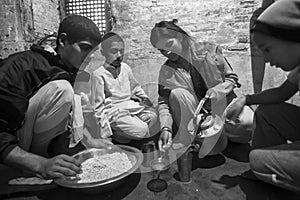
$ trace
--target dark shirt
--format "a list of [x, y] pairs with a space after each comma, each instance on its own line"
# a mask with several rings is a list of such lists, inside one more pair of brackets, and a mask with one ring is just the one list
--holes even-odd
[[53, 80], [63, 79], [67, 80], [72, 84], [76, 76], [77, 70], [74, 68], [69, 68], [63, 64], [58, 56], [55, 56], [49, 52], [45, 51], [38, 46], [34, 45], [30, 50], [17, 53], [11, 55], [0, 62], [0, 164], [3, 160], [12, 149], [19, 143], [15, 132], [22, 126], [29, 103], [29, 100], [40, 87]]

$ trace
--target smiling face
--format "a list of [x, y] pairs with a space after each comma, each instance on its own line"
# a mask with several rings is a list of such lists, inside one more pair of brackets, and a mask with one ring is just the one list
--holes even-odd
[[102, 55], [106, 58], [106, 63], [107, 63], [115, 67], [117, 67], [121, 66], [121, 62], [123, 61], [124, 55], [124, 51], [125, 47], [124, 42], [120, 41], [112, 41], [106, 48], [101, 50]]
[[280, 68], [285, 71], [290, 71], [297, 67], [300, 63], [300, 43], [277, 39], [277, 38], [269, 36], [266, 35], [261, 33], [255, 32], [253, 38], [254, 36], [254, 40], [257, 45], [262, 51], [264, 55], [265, 61], [270, 63], [271, 66], [275, 65], [275, 66]]
[[183, 48], [182, 43], [183, 39], [182, 35], [178, 32], [170, 30], [165, 29], [167, 28], [162, 28], [162, 30], [158, 32], [158, 41], [155, 46], [164, 56], [173, 61], [177, 60], [180, 57], [178, 56], [182, 56]]
[[98, 43], [94, 41], [87, 40], [83, 40], [72, 43], [71, 43], [66, 40], [63, 40], [66, 42], [61, 42], [60, 47], [60, 56], [62, 60], [66, 65], [74, 67], [78, 69], [79, 69], [82, 64], [85, 60], [89, 53], [91, 53], [91, 51], [97, 47]]

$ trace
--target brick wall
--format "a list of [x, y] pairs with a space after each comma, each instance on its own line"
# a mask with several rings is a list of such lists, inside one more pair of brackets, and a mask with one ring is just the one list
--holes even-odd
[[59, 5], [59, 0], [32, 0], [33, 4], [32, 5], [33, 13], [34, 25], [35, 33], [35, 37], [38, 38], [42, 37], [48, 34], [53, 32], [57, 32], [60, 20]]
[[[220, 44], [224, 50], [224, 54], [232, 65], [239, 76], [242, 88], [235, 90], [239, 93], [246, 93], [253, 92], [253, 80], [260, 82], [260, 77], [252, 78], [250, 52], [249, 29], [250, 19], [252, 14], [262, 3], [267, 4], [274, 0], [239, 0], [133, 0], [111, 0], [113, 14], [117, 20], [113, 30], [118, 33], [125, 39], [126, 45], [126, 60], [131, 66], [138, 79], [143, 85], [148, 94], [156, 94], [157, 87], [155, 85], [160, 65], [165, 61], [165, 58], [156, 50], [151, 46], [149, 39], [151, 29], [155, 23], [161, 20], [171, 20], [175, 18], [179, 20], [178, 24], [188, 32], [192, 36], [200, 40], [212, 41]], [[45, 35], [57, 30], [60, 19], [64, 17], [62, 10], [64, 0], [2, 0], [0, 7], [0, 58], [6, 57], [10, 54], [21, 50], [28, 49], [31, 44]], [[264, 89], [276, 86], [280, 84], [284, 81], [286, 73], [274, 68], [266, 67], [262, 88]], [[256, 69], [257, 74], [262, 74], [261, 71]], [[103, 58], [99, 57], [99, 62], [103, 62]], [[99, 65], [94, 63], [92, 69]], [[155, 95], [152, 99], [156, 99]]]
[[0, 57], [2, 58], [7, 56], [12, 53], [23, 50], [28, 49], [31, 44], [36, 41], [48, 34], [52, 32], [57, 30], [60, 19], [59, 10], [58, 12], [59, 4], [59, 0], [2, 0], [0, 6]]
[[[272, 4], [273, 0], [242, 0], [147, 0], [112, 0], [112, 11], [117, 20], [113, 30], [121, 35], [126, 40], [126, 60], [132, 67], [137, 76], [137, 78], [143, 85], [148, 94], [156, 94], [157, 88], [153, 86], [154, 80], [157, 80], [157, 75], [160, 65], [164, 62], [165, 58], [156, 50], [151, 45], [149, 39], [151, 30], [154, 24], [162, 20], [171, 20], [175, 18], [179, 20], [178, 24], [192, 36], [199, 40], [216, 42], [222, 46], [224, 50], [223, 52], [239, 76], [242, 87], [235, 90], [239, 94], [253, 92], [253, 80], [263, 89], [280, 85], [285, 79], [286, 73], [279, 69], [275, 69], [267, 66], [265, 70], [265, 76], [263, 80], [258, 81], [264, 77], [252, 77], [250, 42], [249, 32], [250, 20], [254, 11], [262, 5]], [[257, 76], [262, 75], [261, 65], [253, 69]], [[261, 55], [257, 55], [259, 60]]]
[[216, 42], [220, 44], [229, 51], [243, 51], [247, 52], [249, 45], [249, 24], [250, 18], [255, 9], [261, 6], [261, 0], [177, 0], [133, 0], [129, 1], [121, 0], [113, 0], [113, 13], [117, 19], [117, 23], [114, 30], [122, 35], [129, 42], [128, 57], [132, 59], [137, 58], [147, 58], [160, 57], [159, 53], [153, 49], [149, 41], [150, 31], [156, 22], [163, 20], [171, 20], [175, 18], [179, 20], [178, 24], [195, 37], [200, 40], [207, 40]]
[[[237, 90], [238, 93], [245, 93], [252, 92], [252, 76], [250, 64], [249, 22], [252, 14], [257, 8], [261, 6], [261, 0], [160, 0], [133, 0], [129, 1], [123, 0], [112, 0], [113, 13], [118, 21], [113, 30], [125, 38], [127, 51], [126, 60], [132, 66], [135, 73], [140, 75], [137, 77], [149, 94], [156, 93], [157, 87], [149, 86], [149, 82], [156, 80], [159, 67], [156, 65], [161, 65], [165, 59], [159, 52], [152, 47], [149, 40], [151, 30], [154, 24], [162, 20], [167, 20], [178, 19], [178, 24], [192, 36], [198, 40], [215, 42], [221, 45], [224, 50], [224, 54], [232, 65], [239, 76], [243, 87]], [[140, 72], [148, 72], [146, 73], [138, 73]]]

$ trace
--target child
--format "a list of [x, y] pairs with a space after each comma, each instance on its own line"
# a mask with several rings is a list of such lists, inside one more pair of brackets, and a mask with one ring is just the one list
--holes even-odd
[[117, 33], [109, 32], [103, 36], [101, 47], [101, 52], [105, 58], [105, 62], [104, 65], [95, 70], [92, 75], [92, 93], [91, 91], [92, 101], [95, 105], [96, 115], [103, 116], [103, 111], [110, 122], [114, 139], [119, 142], [128, 142], [133, 139], [138, 140], [144, 138], [149, 137], [149, 129], [156, 121], [157, 116], [156, 111], [152, 106], [152, 104], [148, 97], [133, 75], [131, 68], [127, 64], [123, 62], [125, 44], [122, 38]]

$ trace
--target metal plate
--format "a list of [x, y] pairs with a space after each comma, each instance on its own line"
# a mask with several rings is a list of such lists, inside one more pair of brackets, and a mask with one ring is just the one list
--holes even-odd
[[79, 159], [81, 163], [97, 154], [98, 155], [102, 155], [110, 153], [118, 152], [122, 152], [126, 153], [128, 157], [132, 164], [132, 168], [131, 168], [127, 171], [121, 174], [111, 178], [104, 180], [95, 182], [85, 183], [78, 183], [78, 180], [64, 179], [55, 180], [54, 182], [59, 185], [65, 187], [69, 188], [82, 189], [89, 189], [96, 188], [100, 190], [102, 186], [104, 188], [108, 185], [110, 185], [109, 188], [113, 188], [114, 184], [120, 182], [123, 179], [137, 170], [141, 164], [143, 160], [143, 155], [140, 150], [137, 149], [133, 147], [124, 145], [116, 145], [116, 148], [110, 149], [112, 150], [102, 149], [88, 149], [78, 153], [73, 156], [74, 158]]

